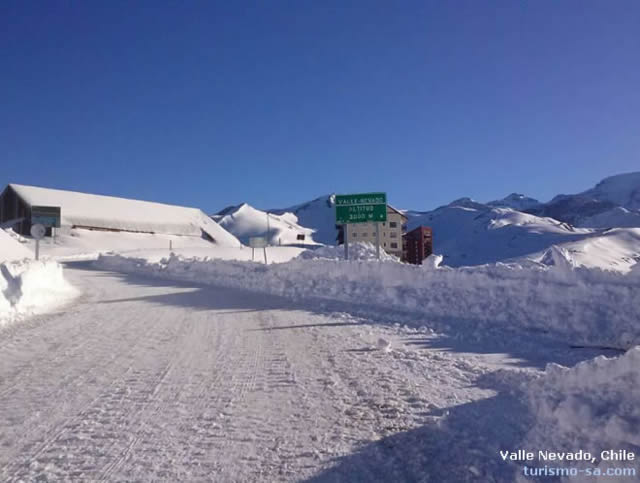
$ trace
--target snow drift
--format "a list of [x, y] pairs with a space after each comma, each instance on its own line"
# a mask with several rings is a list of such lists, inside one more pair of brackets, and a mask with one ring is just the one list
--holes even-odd
[[[344, 260], [345, 254], [344, 246], [325, 246], [320, 248], [312, 250], [307, 250], [301, 253], [298, 258], [306, 260], [318, 259], [335, 260]], [[373, 244], [366, 242], [349, 243], [349, 260], [377, 260], [376, 249]], [[397, 257], [386, 253], [382, 247], [380, 249], [380, 259], [386, 261], [399, 261]]]
[[21, 261], [23, 262], [4, 263], [0, 264], [0, 326], [17, 319], [30, 315], [45, 312], [67, 302], [78, 294], [77, 290], [68, 283], [64, 277], [62, 266], [53, 261]]
[[100, 257], [97, 263], [101, 268], [137, 272], [154, 276], [241, 288], [294, 298], [324, 298], [399, 310], [420, 314], [417, 323], [423, 326], [425, 322], [445, 324], [455, 331], [478, 331], [497, 326], [519, 331], [526, 330], [544, 331], [555, 337], [575, 343], [627, 347], [640, 343], [640, 325], [638, 321], [640, 295], [635, 277], [581, 268], [569, 269], [565, 266], [524, 268], [520, 266], [500, 264], [456, 269], [405, 265], [391, 261], [380, 262], [363, 260], [344, 261], [320, 259], [307, 260], [302, 258], [278, 265], [258, 265], [254, 263], [214, 260], [204, 261], [173, 256], [156, 263], [114, 255]]

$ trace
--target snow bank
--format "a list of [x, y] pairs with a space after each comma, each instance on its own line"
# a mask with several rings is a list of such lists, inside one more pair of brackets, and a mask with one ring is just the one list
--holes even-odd
[[[307, 260], [316, 259], [339, 260], [344, 260], [345, 251], [344, 246], [325, 246], [320, 248], [306, 251], [300, 254], [299, 258]], [[373, 244], [366, 242], [349, 243], [349, 260], [376, 260], [376, 249]], [[397, 257], [387, 254], [381, 246], [380, 251], [380, 259], [386, 261], [399, 261]]]
[[579, 449], [590, 452], [596, 459], [596, 463], [570, 464], [577, 467], [582, 466], [597, 467], [603, 470], [610, 467], [636, 467], [637, 462], [610, 462], [601, 460], [600, 453], [605, 450], [627, 450], [637, 453], [640, 446], [640, 347], [636, 347], [620, 357], [612, 359], [601, 356], [593, 360], [581, 363], [571, 369], [553, 364], [549, 365], [542, 377], [529, 384], [528, 397], [535, 422], [522, 447], [573, 452]]
[[33, 253], [23, 245], [15, 238], [11, 236], [11, 234], [0, 228], [0, 263], [15, 260], [19, 260], [25, 258], [33, 258]]
[[510, 327], [517, 330], [528, 329], [542, 330], [575, 343], [627, 347], [640, 343], [640, 294], [636, 278], [609, 272], [579, 268], [571, 270], [543, 267], [524, 268], [520, 266], [500, 264], [453, 269], [445, 267], [434, 270], [387, 261], [352, 260], [348, 261], [298, 258], [287, 263], [266, 266], [253, 263], [216, 260], [201, 261], [173, 256], [158, 263], [151, 263], [144, 259], [129, 259], [116, 255], [99, 257], [98, 265], [107, 269], [137, 272], [154, 276], [242, 288], [295, 298], [323, 298], [365, 304], [375, 307], [392, 308], [421, 314], [421, 324], [427, 321], [445, 324], [458, 331], [471, 330], [475, 331], [494, 326]]
[[62, 266], [53, 261], [21, 261], [23, 262], [5, 263], [0, 264], [0, 326], [17, 319], [30, 315], [47, 311], [68, 301], [79, 293], [64, 279]]

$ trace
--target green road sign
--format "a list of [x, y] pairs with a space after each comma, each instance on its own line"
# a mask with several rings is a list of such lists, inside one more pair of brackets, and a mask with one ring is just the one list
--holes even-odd
[[54, 227], [59, 228], [61, 219], [61, 211], [60, 207], [48, 206], [31, 206], [31, 224], [40, 224], [46, 227]]
[[364, 223], [369, 222], [385, 222], [387, 218], [387, 214], [386, 193], [366, 193], [362, 194], [342, 195], [336, 195], [336, 224]]

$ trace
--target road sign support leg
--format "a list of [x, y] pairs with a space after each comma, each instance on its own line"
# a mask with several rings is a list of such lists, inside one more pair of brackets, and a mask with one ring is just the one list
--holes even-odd
[[345, 256], [345, 260], [348, 260], [348, 224], [344, 224], [343, 234], [344, 240]]
[[376, 254], [377, 260], [380, 260], [380, 238], [379, 227], [379, 223], [376, 222], [375, 224], [376, 228], [375, 233], [376, 231]]

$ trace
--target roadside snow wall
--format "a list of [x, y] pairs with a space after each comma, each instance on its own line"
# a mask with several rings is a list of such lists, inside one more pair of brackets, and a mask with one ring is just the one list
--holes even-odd
[[420, 323], [443, 323], [457, 330], [479, 330], [500, 325], [514, 330], [529, 329], [548, 331], [551, 335], [576, 344], [600, 345], [627, 348], [640, 343], [640, 292], [637, 278], [598, 270], [531, 267], [499, 264], [455, 269], [414, 266], [392, 262], [295, 259], [288, 263], [265, 265], [250, 262], [185, 259], [174, 256], [156, 263], [114, 255], [100, 256], [96, 263], [102, 268], [207, 284], [240, 288], [298, 299], [330, 299], [425, 314]]
[[23, 262], [4, 263], [0, 264], [0, 327], [15, 320], [29, 315], [46, 312], [66, 302], [77, 295], [77, 291], [66, 280], [63, 275], [63, 269], [58, 263], [51, 261], [21, 261]]
[[[544, 449], [559, 452], [574, 452], [579, 449], [590, 452], [595, 459], [595, 463], [566, 462], [558, 466], [582, 468], [599, 468], [603, 474], [602, 478], [592, 477], [588, 481], [637, 481], [637, 476], [630, 478], [614, 478], [603, 476], [608, 468], [637, 468], [637, 461], [603, 461], [600, 457], [603, 450], [627, 450], [638, 454], [640, 444], [640, 347], [636, 347], [620, 357], [612, 359], [601, 356], [593, 360], [581, 363], [572, 368], [550, 364], [542, 376], [528, 385], [527, 392], [530, 406], [535, 422], [521, 447], [529, 449]], [[565, 481], [576, 481], [580, 478], [566, 478]], [[523, 476], [521, 481], [531, 481], [530, 477], [526, 480]], [[532, 466], [544, 466], [543, 462]]]

